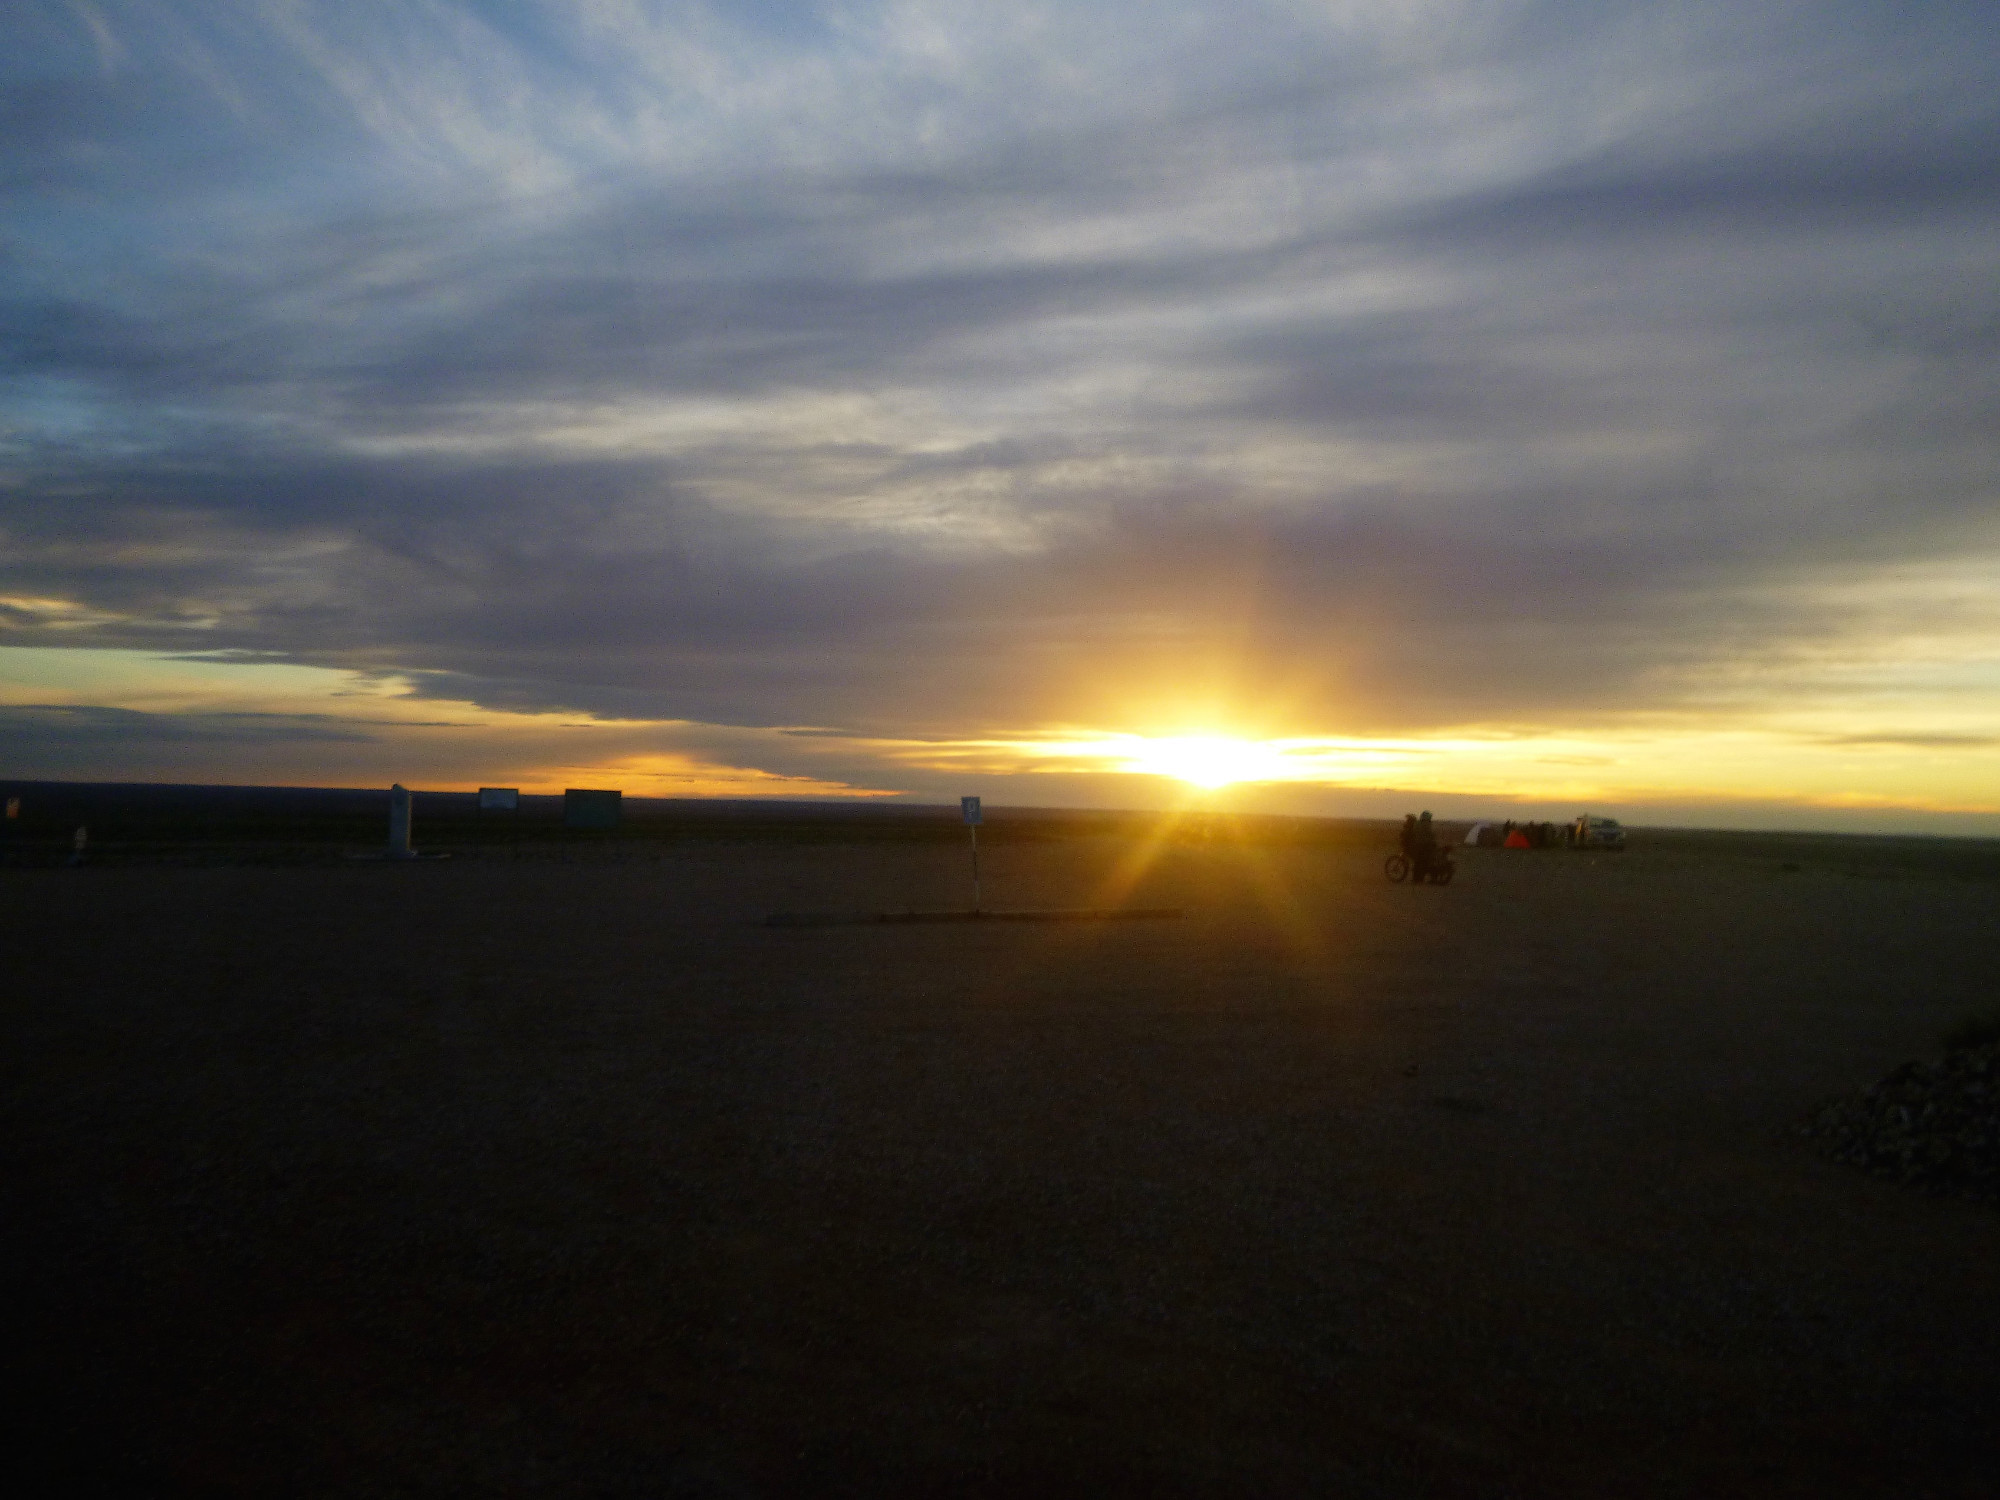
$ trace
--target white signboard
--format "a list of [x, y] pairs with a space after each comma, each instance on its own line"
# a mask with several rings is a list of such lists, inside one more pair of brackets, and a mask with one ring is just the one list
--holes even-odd
[[977, 796], [961, 796], [961, 808], [963, 821], [968, 825], [977, 826], [982, 823], [981, 799]]
[[492, 810], [519, 811], [519, 790], [514, 788], [480, 787], [478, 794], [478, 806], [481, 811]]

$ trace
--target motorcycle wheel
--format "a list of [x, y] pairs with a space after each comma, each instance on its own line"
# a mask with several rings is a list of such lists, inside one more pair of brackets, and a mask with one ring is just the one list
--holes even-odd
[[1411, 863], [1407, 857], [1399, 854], [1389, 856], [1384, 865], [1384, 874], [1391, 883], [1402, 883], [1408, 879], [1411, 871]]

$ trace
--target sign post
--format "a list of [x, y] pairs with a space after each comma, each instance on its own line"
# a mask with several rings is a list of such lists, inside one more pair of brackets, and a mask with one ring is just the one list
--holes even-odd
[[399, 783], [392, 785], [390, 793], [390, 813], [389, 858], [413, 858], [411, 843], [411, 793]]
[[971, 844], [972, 883], [974, 900], [973, 909], [976, 914], [981, 908], [977, 831], [982, 821], [981, 799], [977, 796], [961, 796], [961, 816], [969, 829]]

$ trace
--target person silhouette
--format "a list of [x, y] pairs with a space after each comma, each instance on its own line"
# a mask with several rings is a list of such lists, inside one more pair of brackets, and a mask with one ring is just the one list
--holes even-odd
[[1435, 866], [1438, 849], [1436, 834], [1431, 813], [1426, 809], [1416, 820], [1412, 835], [1413, 883], [1421, 883], [1429, 877]]

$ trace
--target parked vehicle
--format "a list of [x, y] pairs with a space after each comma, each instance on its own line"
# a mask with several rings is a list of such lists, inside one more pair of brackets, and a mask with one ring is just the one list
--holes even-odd
[[1617, 819], [1582, 815], [1571, 826], [1571, 843], [1576, 849], [1615, 852], [1623, 852], [1626, 847], [1626, 833]]

